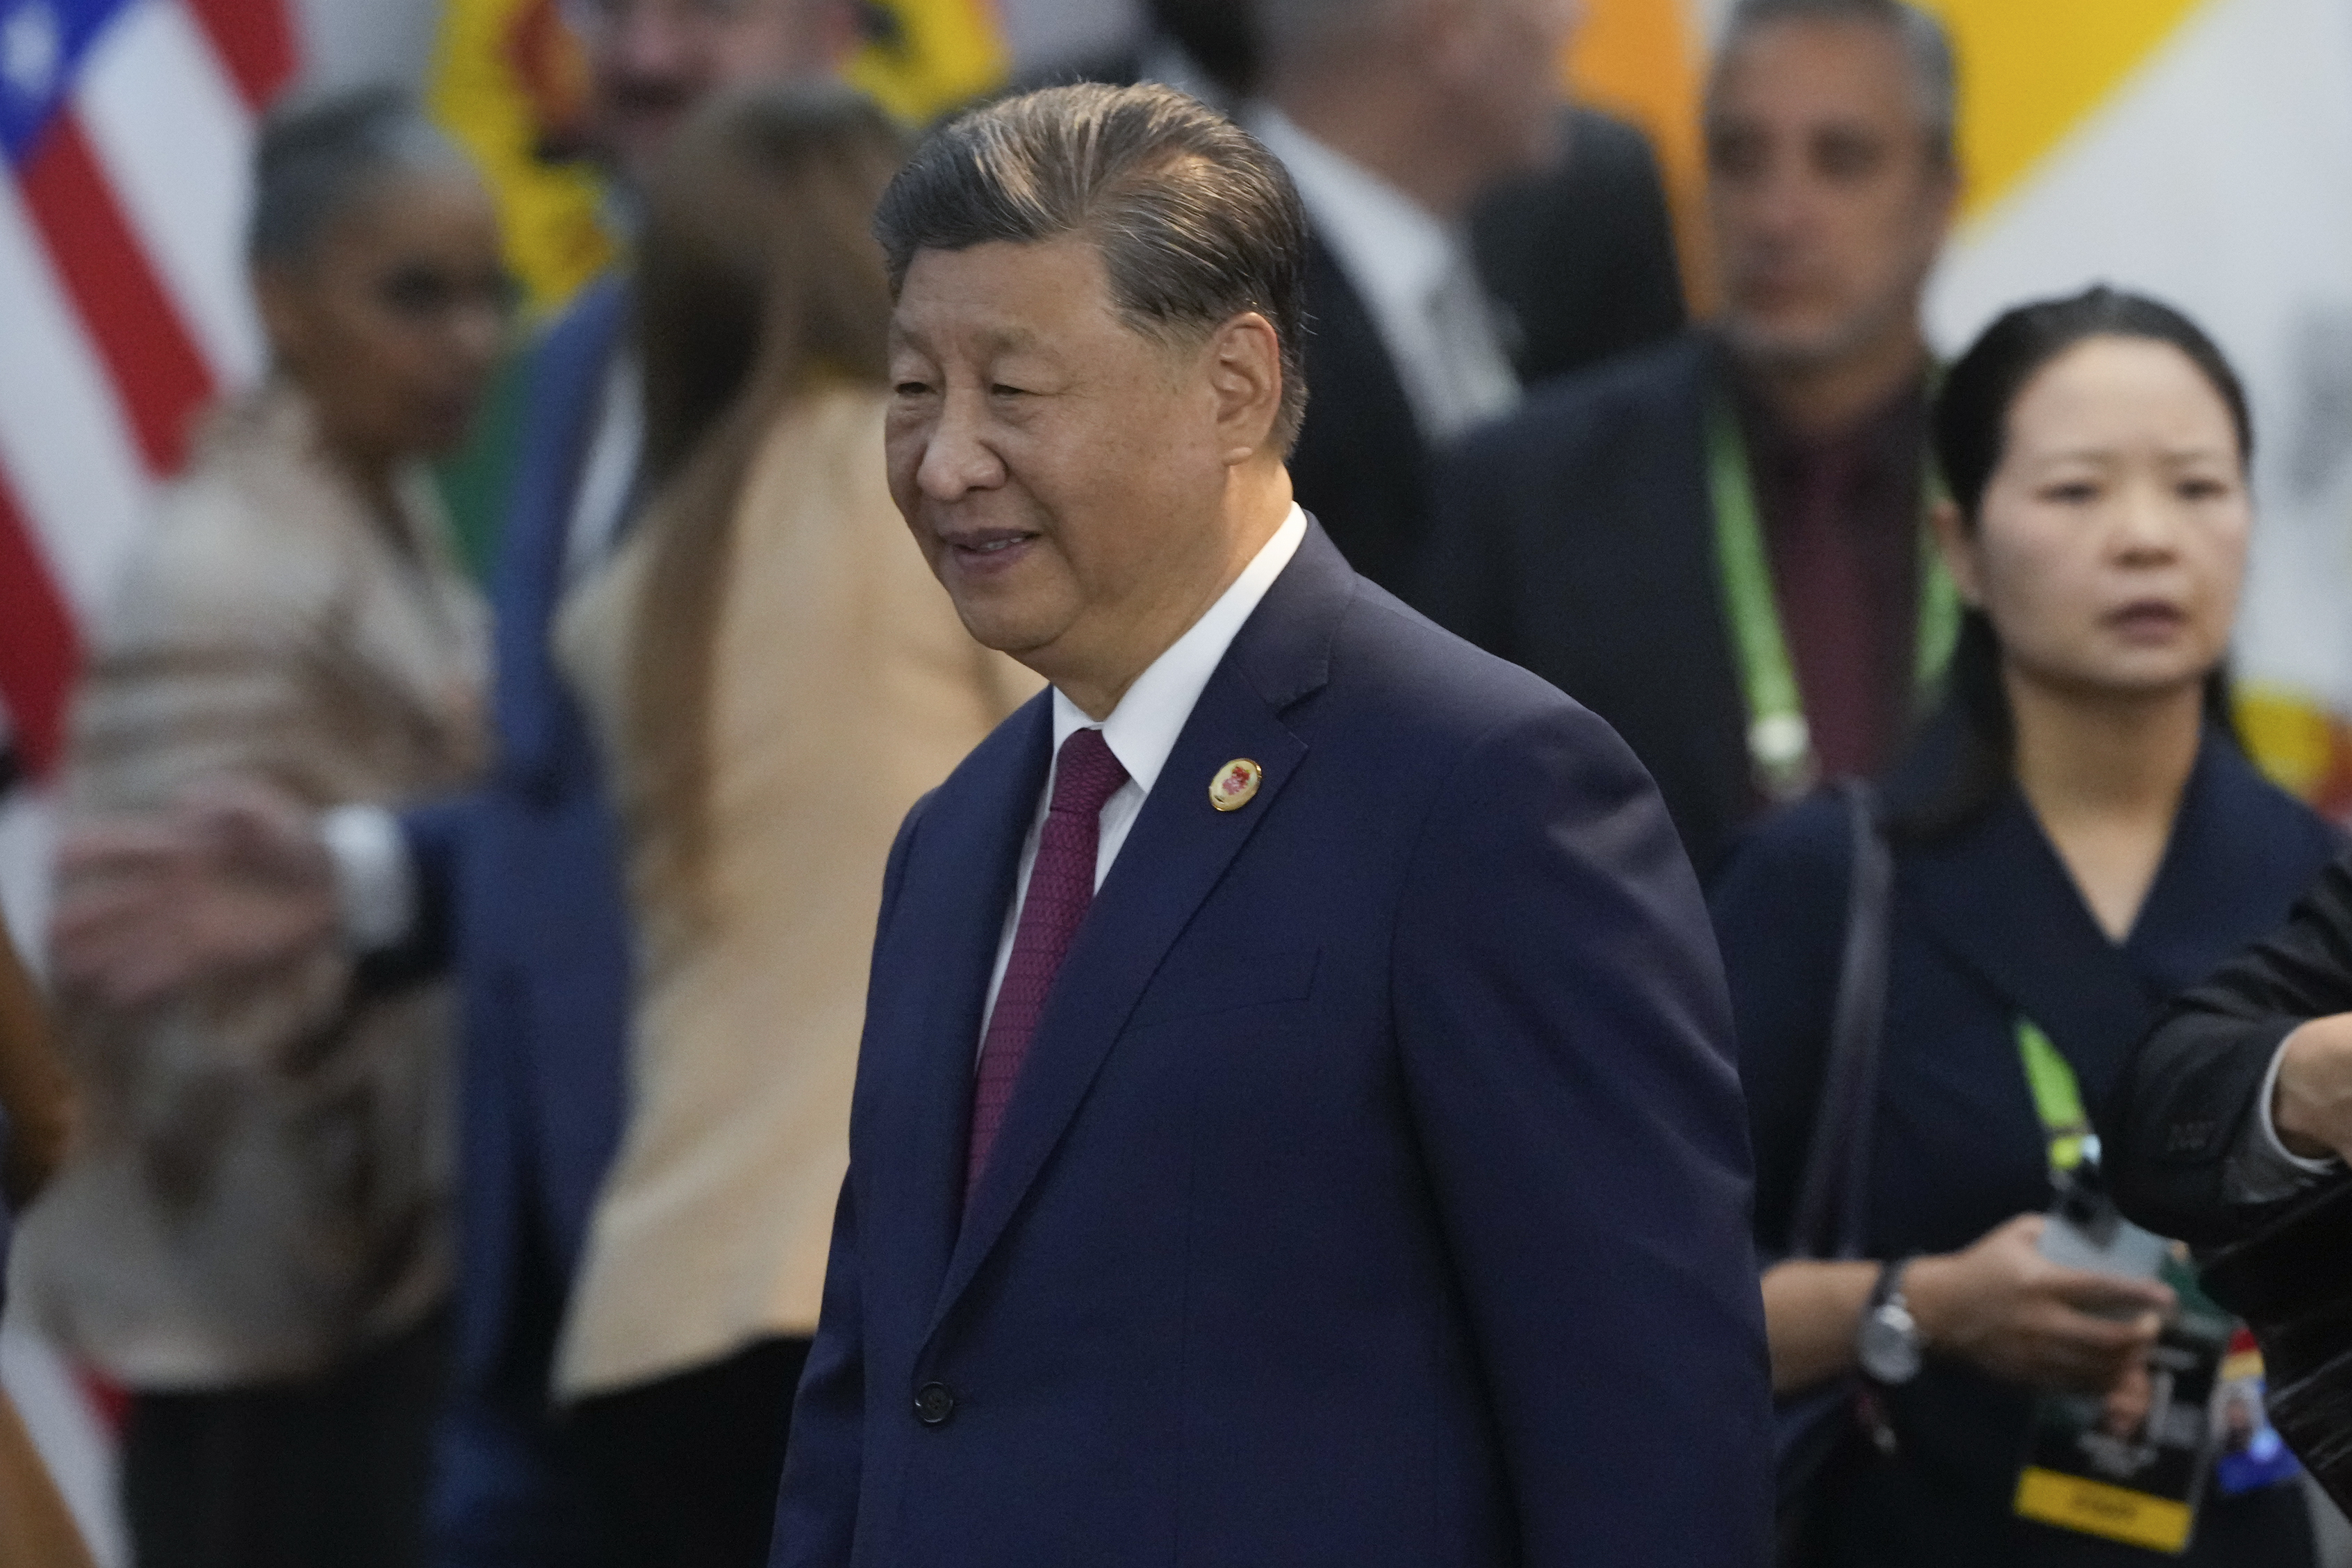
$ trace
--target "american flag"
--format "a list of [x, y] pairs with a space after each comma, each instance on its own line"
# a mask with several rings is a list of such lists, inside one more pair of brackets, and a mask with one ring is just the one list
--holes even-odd
[[102, 599], [148, 513], [152, 487], [179, 470], [198, 413], [220, 393], [250, 382], [265, 358], [241, 256], [256, 119], [296, 72], [299, 47], [287, 0], [0, 0], [0, 138], [8, 176], [0, 185], [0, 696], [17, 758], [37, 779], [56, 766], [83, 625]]
[[[257, 378], [266, 358], [242, 261], [256, 119], [295, 74], [299, 51], [289, 0], [0, 0], [0, 740], [35, 780], [56, 768], [82, 635], [148, 517], [153, 487], [180, 469], [195, 420], [209, 402]], [[113, 1439], [106, 1399], [42, 1342], [15, 1328], [0, 1337], [0, 1371], [104, 1566], [127, 1558], [113, 1498]], [[30, 860], [14, 813], [0, 822], [0, 880], [21, 893]]]

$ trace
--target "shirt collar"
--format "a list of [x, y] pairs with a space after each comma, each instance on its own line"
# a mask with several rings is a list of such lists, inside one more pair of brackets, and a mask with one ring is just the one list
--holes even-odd
[[[1306, 514], [1295, 504], [1284, 522], [1216, 601], [1134, 682], [1108, 718], [1100, 725], [1107, 745], [1144, 794], [1150, 792], [1201, 694], [1240, 631], [1306, 538]], [[1096, 722], [1056, 687], [1052, 701], [1055, 756], [1069, 735]]]
[[1386, 179], [1310, 136], [1275, 107], [1260, 103], [1252, 113], [1252, 130], [1289, 171], [1316, 229], [1331, 247], [1349, 280], [1364, 292], [1378, 315], [1419, 314], [1466, 254], [1466, 246], [1454, 229]]

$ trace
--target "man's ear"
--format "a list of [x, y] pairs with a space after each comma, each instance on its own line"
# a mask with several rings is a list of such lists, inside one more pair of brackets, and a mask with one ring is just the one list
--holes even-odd
[[1982, 587], [1974, 538], [1966, 527], [1960, 510], [1955, 502], [1948, 498], [1938, 500], [1929, 513], [1929, 521], [1941, 559], [1963, 602], [1970, 608], [1982, 608]]
[[1218, 327], [1204, 352], [1215, 403], [1218, 444], [1228, 465], [1237, 465], [1263, 453], [1271, 444], [1283, 402], [1282, 352], [1278, 333], [1264, 314], [1247, 310]]

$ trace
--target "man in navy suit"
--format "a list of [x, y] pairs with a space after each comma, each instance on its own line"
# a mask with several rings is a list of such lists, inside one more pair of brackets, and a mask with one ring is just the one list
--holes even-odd
[[1293, 501], [1283, 458], [1300, 422], [1303, 229], [1296, 190], [1261, 145], [1167, 89], [1084, 86], [1006, 100], [936, 132], [888, 193], [877, 221], [898, 288], [887, 454], [894, 495], [970, 629], [1053, 682], [909, 814], [887, 866], [832, 1269], [780, 1499], [773, 1568], [1181, 1563], [1755, 1567], [1769, 1551], [1772, 1446], [1761, 1316], [1746, 1228], [1750, 1172], [1722, 979], [1696, 884], [1654, 788], [1608, 727], [1547, 685], [1451, 637], [1357, 575]]

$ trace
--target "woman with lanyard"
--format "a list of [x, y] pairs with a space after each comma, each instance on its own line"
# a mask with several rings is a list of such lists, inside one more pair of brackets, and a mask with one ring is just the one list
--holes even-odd
[[[2163, 305], [2102, 288], [2007, 314], [1950, 371], [1936, 402], [1934, 440], [1950, 495], [1934, 519], [1946, 562], [1967, 604], [1941, 708], [1887, 784], [1877, 814], [1893, 862], [1884, 935], [1886, 977], [1869, 1114], [1844, 1127], [1817, 1124], [1845, 955], [1857, 837], [1846, 802], [1819, 795], [1760, 827], [1725, 866], [1713, 899], [1740, 1038], [1757, 1164], [1757, 1221], [1773, 1366], [1783, 1402], [1853, 1384], [1845, 1440], [1811, 1482], [1801, 1560], [1839, 1565], [2088, 1564], [2154, 1560], [2144, 1548], [2019, 1517], [2020, 1482], [2042, 1396], [2076, 1394], [2126, 1429], [2148, 1405], [2150, 1354], [2174, 1293], [2155, 1281], [2059, 1266], [2040, 1246], [2061, 1176], [2095, 1154], [2083, 1109], [2102, 1103], [2155, 1005], [2275, 923], [2336, 852], [2331, 829], [2256, 774], [2231, 737], [2221, 669], [2246, 556], [2251, 431], [2241, 385], [2204, 333]], [[2308, 1564], [2314, 1547], [2299, 1490], [2275, 1486], [2231, 1498], [2205, 1487], [2187, 1560], [2252, 1568]], [[1792, 1229], [1814, 1138], [1854, 1140], [1867, 1127], [1853, 1261], [1818, 1260]]]

